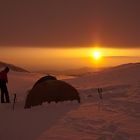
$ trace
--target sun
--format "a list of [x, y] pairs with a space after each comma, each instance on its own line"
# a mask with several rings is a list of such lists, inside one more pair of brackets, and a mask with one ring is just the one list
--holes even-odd
[[99, 51], [94, 51], [93, 53], [93, 57], [95, 60], [99, 60], [101, 57], [101, 52]]

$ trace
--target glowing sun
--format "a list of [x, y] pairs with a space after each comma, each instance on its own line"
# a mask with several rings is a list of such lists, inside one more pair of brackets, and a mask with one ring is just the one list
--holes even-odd
[[101, 52], [99, 51], [94, 51], [93, 53], [93, 57], [95, 60], [99, 60], [101, 57]]

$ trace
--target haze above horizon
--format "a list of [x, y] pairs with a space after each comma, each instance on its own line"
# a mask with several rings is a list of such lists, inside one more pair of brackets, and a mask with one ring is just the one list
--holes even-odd
[[[0, 60], [9, 63], [17, 65], [21, 67], [23, 67], [29, 70], [37, 71], [40, 70], [59, 70], [72, 69], [84, 67], [99, 68], [113, 66], [126, 63], [140, 62], [140, 49], [136, 48], [125, 48], [121, 49], [117, 48], [104, 48], [100, 47], [74, 48], [48, 48], [40, 47], [36, 48], [30, 47], [12, 47], [6, 48], [2, 47], [0, 53]], [[99, 52], [101, 53], [101, 57], [99, 59], [95, 59], [93, 56], [94, 51], [95, 52]]]

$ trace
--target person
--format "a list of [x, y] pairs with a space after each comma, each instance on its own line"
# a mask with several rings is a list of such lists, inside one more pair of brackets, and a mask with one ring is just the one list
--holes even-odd
[[[4, 70], [0, 72], [0, 82], [1, 96], [1, 103], [6, 103], [10, 103], [9, 95], [7, 87], [8, 80], [7, 75], [8, 71], [9, 73], [9, 68], [7, 67], [6, 66]], [[6, 98], [6, 102], [5, 101]]]

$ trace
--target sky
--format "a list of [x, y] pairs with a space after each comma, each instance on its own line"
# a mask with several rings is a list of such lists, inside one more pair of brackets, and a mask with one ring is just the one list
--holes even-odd
[[[70, 68], [74, 67], [91, 66], [95, 64], [92, 60], [87, 60], [92, 54], [94, 49], [98, 48], [106, 58], [111, 61], [105, 61], [100, 64], [100, 66], [106, 66], [114, 64], [118, 64], [126, 62], [134, 62], [139, 61], [140, 47], [140, 4], [140, 0], [12, 0], [2, 0], [0, 6], [0, 60], [19, 65], [29, 69], [41, 69], [46, 68], [53, 69]], [[129, 55], [125, 53], [129, 51]]]

